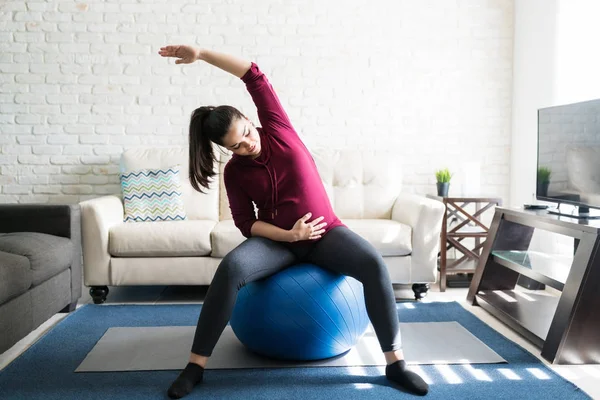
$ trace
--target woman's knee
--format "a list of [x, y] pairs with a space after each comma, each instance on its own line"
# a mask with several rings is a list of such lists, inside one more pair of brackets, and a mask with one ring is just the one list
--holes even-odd
[[360, 261], [361, 265], [359, 269], [361, 277], [360, 281], [370, 281], [375, 280], [379, 281], [384, 280], [389, 280], [389, 272], [386, 264], [381, 255], [372, 253], [368, 253], [363, 256]]
[[227, 253], [221, 261], [219, 268], [228, 273], [235, 273], [246, 264], [250, 256], [256, 249], [265, 245], [263, 242], [261, 237], [251, 237], [246, 240], [236, 247]]
[[264, 256], [268, 254], [270, 249], [274, 251], [278, 249], [272, 249], [272, 243], [269, 239], [260, 237], [253, 237], [248, 239], [240, 245], [225, 255], [220, 264], [215, 275], [215, 279], [225, 282], [229, 285], [238, 289], [238, 290], [246, 284], [246, 280], [256, 276], [260, 272], [265, 269]]
[[244, 258], [238, 253], [230, 252], [222, 259], [216, 271], [214, 281], [221, 281], [232, 286], [239, 286], [239, 284], [250, 271], [247, 271], [248, 267], [248, 263], [244, 262]]

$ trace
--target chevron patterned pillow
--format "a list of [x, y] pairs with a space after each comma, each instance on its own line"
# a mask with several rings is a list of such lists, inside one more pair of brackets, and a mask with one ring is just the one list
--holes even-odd
[[125, 212], [124, 222], [170, 221], [185, 220], [186, 216], [184, 205], [181, 196], [181, 189], [178, 165], [167, 169], [144, 169], [120, 174], [120, 178]]

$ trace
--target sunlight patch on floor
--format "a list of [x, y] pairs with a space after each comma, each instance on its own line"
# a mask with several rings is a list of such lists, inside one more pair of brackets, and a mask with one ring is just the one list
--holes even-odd
[[486, 381], [490, 382], [493, 381], [487, 374], [485, 371], [478, 369], [474, 368], [471, 364], [464, 364], [463, 367], [466, 371], [470, 373], [474, 378], [480, 381]]
[[498, 371], [508, 379], [511, 380], [522, 380], [522, 378], [520, 376], [510, 369], [504, 368], [499, 368]]
[[357, 389], [368, 389], [373, 388], [373, 385], [369, 383], [354, 383], [353, 386]]
[[463, 383], [463, 381], [452, 369], [449, 365], [445, 364], [437, 364], [439, 365], [435, 365], [435, 367], [442, 375], [446, 381], [447, 382], [451, 384], [458, 384]]
[[581, 379], [580, 375], [574, 372], [572, 367], [567, 366], [554, 366], [553, 368], [555, 372], [562, 376], [566, 379], [573, 381]]
[[419, 366], [418, 365], [414, 365], [407, 368], [420, 376], [427, 384], [432, 384], [433, 382], [432, 378]]
[[527, 368], [527, 371], [531, 373], [532, 375], [538, 379], [543, 380], [550, 380], [551, 378], [549, 375], [540, 369], [538, 368]]
[[600, 367], [596, 365], [583, 365], [579, 367], [579, 368], [588, 375], [594, 378], [600, 378]]

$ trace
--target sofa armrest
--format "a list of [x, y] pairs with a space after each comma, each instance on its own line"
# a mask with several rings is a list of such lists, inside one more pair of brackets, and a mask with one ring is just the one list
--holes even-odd
[[445, 208], [442, 202], [413, 194], [400, 194], [393, 205], [392, 212], [392, 220], [408, 225], [412, 228], [412, 263], [419, 268], [426, 268], [432, 270], [433, 276], [437, 276], [437, 257], [438, 257], [443, 216]]
[[70, 268], [71, 272], [71, 303], [76, 302], [81, 296], [82, 267], [81, 266], [82, 250], [81, 227], [81, 211], [79, 205], [29, 204], [0, 204], [0, 233], [21, 232], [32, 232], [43, 233], [70, 239], [74, 246]]
[[117, 196], [110, 195], [84, 201], [80, 203], [81, 209], [83, 255], [84, 267], [84, 282], [86, 286], [103, 285], [110, 285], [110, 273], [109, 234], [111, 227], [123, 223], [124, 210], [121, 198]]

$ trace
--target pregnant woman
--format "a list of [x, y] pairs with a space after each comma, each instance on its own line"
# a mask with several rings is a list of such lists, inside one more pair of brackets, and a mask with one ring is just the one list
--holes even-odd
[[[355, 278], [363, 284], [366, 309], [387, 362], [385, 373], [388, 379], [414, 394], [426, 395], [429, 387], [421, 377], [406, 368], [402, 350], [398, 318], [392, 284], [383, 258], [370, 243], [344, 225], [335, 214], [319, 175], [314, 160], [295, 130], [268, 79], [255, 63], [222, 53], [183, 45], [161, 47], [160, 56], [177, 58], [175, 64], [189, 64], [200, 60], [241, 78], [256, 106], [261, 127], [257, 127], [237, 109], [228, 105], [200, 107], [192, 113], [189, 130], [189, 175], [191, 184], [198, 192], [208, 188], [215, 173], [213, 143], [232, 151], [233, 155], [224, 170], [224, 180], [232, 216], [236, 226], [247, 239], [223, 258], [215, 274], [202, 306], [188, 364], [168, 389], [169, 398], [182, 398], [201, 382], [206, 364], [233, 311], [239, 289], [249, 282], [265, 278], [300, 262], [312, 263], [326, 269]], [[253, 201], [258, 209], [258, 216], [254, 211]]]

